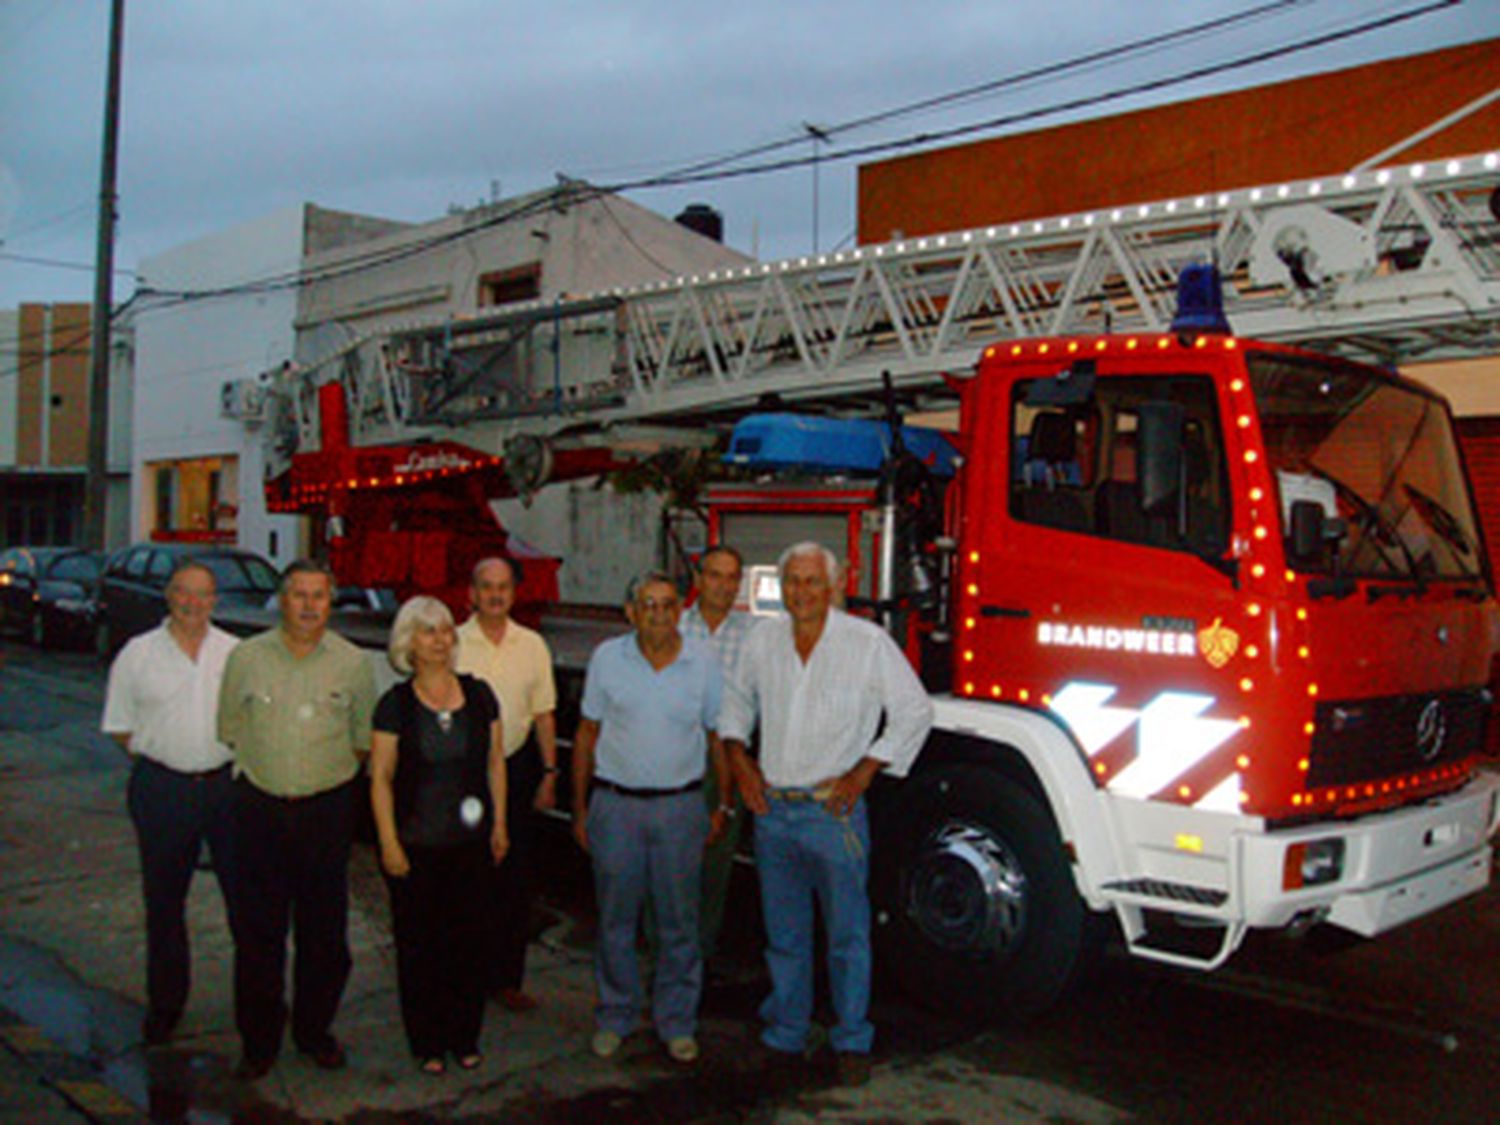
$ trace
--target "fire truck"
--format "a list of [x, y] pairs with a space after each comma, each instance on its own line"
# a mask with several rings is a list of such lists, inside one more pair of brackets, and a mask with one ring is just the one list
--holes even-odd
[[[1476, 355], [1500, 324], [1500, 256], [1491, 206], [1500, 172], [1493, 155], [1282, 185], [926, 239], [437, 325], [404, 326], [281, 383], [283, 472], [267, 486], [274, 507], [322, 516], [342, 580], [460, 594], [470, 563], [507, 545], [490, 501], [622, 464], [619, 437], [635, 425], [721, 433], [724, 474], [697, 498], [708, 541], [737, 544], [750, 564], [749, 602], [775, 606], [774, 554], [793, 539], [820, 538], [846, 559], [848, 604], [885, 622], [934, 693], [937, 725], [911, 776], [876, 794], [873, 884], [877, 947], [894, 974], [930, 1001], [952, 1009], [1022, 1016], [1055, 1002], [1115, 926], [1132, 955], [1199, 970], [1222, 966], [1250, 932], [1331, 926], [1371, 938], [1484, 888], [1500, 811], [1500, 779], [1481, 768], [1500, 631], [1489, 559], [1449, 408], [1435, 392], [1353, 354]], [[471, 377], [445, 385], [452, 350], [472, 335], [467, 373], [514, 352], [516, 336], [536, 331], [606, 340], [585, 377], [560, 394], [554, 352], [528, 400], [526, 372], [512, 366], [504, 404]], [[1212, 257], [1225, 271], [1187, 269], [1180, 307], [1168, 278]], [[939, 433], [901, 424], [900, 413], [937, 414]]]

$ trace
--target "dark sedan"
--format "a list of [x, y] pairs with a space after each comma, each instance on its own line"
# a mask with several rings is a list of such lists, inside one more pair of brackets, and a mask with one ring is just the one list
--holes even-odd
[[158, 625], [167, 615], [165, 591], [167, 581], [177, 564], [188, 557], [205, 565], [215, 575], [218, 598], [216, 615], [242, 607], [264, 607], [277, 590], [278, 574], [270, 562], [253, 552], [222, 545], [195, 543], [144, 543], [121, 549], [110, 556], [98, 581], [96, 643], [100, 655], [111, 658], [129, 639]]
[[13, 547], [0, 554], [0, 628], [16, 629], [38, 647], [85, 644], [93, 630], [93, 589], [101, 571], [103, 555], [74, 547]]

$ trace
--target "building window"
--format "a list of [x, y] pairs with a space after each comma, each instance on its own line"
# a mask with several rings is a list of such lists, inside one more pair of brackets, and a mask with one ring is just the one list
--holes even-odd
[[541, 263], [532, 263], [527, 265], [480, 275], [478, 286], [478, 306], [491, 307], [535, 299], [541, 295]]
[[234, 457], [210, 457], [157, 463], [147, 467], [153, 475], [154, 522], [150, 530], [152, 539], [235, 542], [238, 526], [238, 460]]

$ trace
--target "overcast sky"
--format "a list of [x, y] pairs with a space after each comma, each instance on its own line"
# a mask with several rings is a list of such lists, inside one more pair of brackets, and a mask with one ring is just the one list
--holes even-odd
[[[856, 162], [836, 159], [842, 150], [1017, 114], [1234, 60], [1429, 6], [1433, 0], [1310, 0], [1273, 6], [1262, 0], [799, 0], [727, 5], [676, 0], [514, 2], [502, 0], [130, 0], [126, 10], [119, 168], [116, 301], [131, 295], [139, 260], [300, 201], [415, 222], [439, 217], [451, 207], [548, 186], [560, 172], [604, 184], [622, 183], [824, 128], [1260, 7], [1276, 9], [1220, 30], [922, 113], [835, 133], [818, 168], [818, 242], [823, 249], [853, 240]], [[109, 0], [0, 0], [0, 309], [28, 301], [87, 300], [91, 295]], [[1381, 30], [1065, 116], [1040, 116], [1012, 132], [1500, 35], [1500, 0], [1467, 0]], [[813, 170], [799, 167], [770, 174], [628, 193], [637, 202], [669, 215], [698, 200], [724, 212], [728, 243], [768, 259], [807, 252], [813, 245]], [[809, 156], [813, 143], [805, 138], [777, 156]]]

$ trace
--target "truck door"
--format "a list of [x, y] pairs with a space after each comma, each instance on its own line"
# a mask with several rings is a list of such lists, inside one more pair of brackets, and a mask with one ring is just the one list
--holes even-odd
[[970, 494], [966, 516], [967, 577], [956, 681], [960, 693], [1052, 709], [1070, 726], [1102, 784], [1117, 781], [1131, 796], [1200, 802], [1217, 792], [1216, 803], [1237, 804], [1236, 751], [1252, 681], [1234, 630], [1241, 612], [1230, 551], [1232, 494], [1215, 382], [1205, 374], [1099, 375], [1085, 397], [1044, 393], [1044, 379], [1014, 382], [1004, 408], [991, 410], [990, 433], [976, 433], [977, 461], [1004, 478]]

